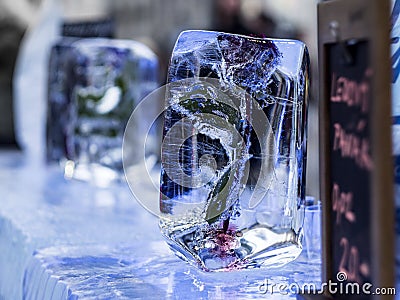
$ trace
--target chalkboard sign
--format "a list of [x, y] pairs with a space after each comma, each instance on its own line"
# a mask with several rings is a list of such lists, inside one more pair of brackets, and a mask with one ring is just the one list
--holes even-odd
[[371, 282], [370, 265], [370, 249], [367, 245], [371, 245], [370, 234], [370, 221], [371, 207], [368, 203], [371, 199], [371, 191], [367, 188], [370, 184], [371, 178], [370, 174], [374, 171], [374, 164], [371, 153], [371, 143], [369, 115], [371, 104], [371, 68], [369, 67], [368, 42], [360, 41], [349, 45], [348, 43], [327, 45], [328, 70], [327, 68], [330, 83], [328, 104], [329, 108], [329, 144], [330, 154], [329, 158], [330, 170], [330, 208], [332, 212], [330, 221], [333, 245], [335, 249], [332, 267], [333, 273], [344, 272], [349, 280], [360, 283]]
[[[394, 287], [394, 255], [393, 251], [394, 229], [394, 220], [391, 149], [390, 76], [389, 25], [389, 1], [375, 0], [336, 0], [318, 4], [319, 49], [320, 69], [320, 146], [321, 199], [323, 204], [323, 223], [324, 231], [323, 252], [324, 282], [369, 284], [375, 287]], [[332, 295], [336, 299], [393, 299], [392, 296], [376, 296], [361, 294], [351, 294], [338, 291]]]

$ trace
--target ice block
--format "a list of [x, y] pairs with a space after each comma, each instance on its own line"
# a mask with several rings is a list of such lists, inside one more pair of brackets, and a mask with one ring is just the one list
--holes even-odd
[[[65, 170], [65, 176], [94, 182], [103, 185], [123, 177], [122, 160], [122, 143], [125, 127], [132, 112], [139, 102], [158, 85], [158, 60], [156, 56], [148, 47], [136, 41], [95, 38], [79, 39], [64, 38], [53, 47], [50, 63], [47, 123], [47, 161], [60, 163]], [[138, 131], [133, 134], [142, 134]]]
[[206, 271], [224, 271], [234, 269], [262, 267], [278, 267], [298, 257], [302, 248], [301, 242], [304, 213], [302, 206], [305, 194], [306, 144], [306, 124], [309, 87], [309, 58], [306, 46], [301, 41], [261, 38], [206, 31], [185, 31], [178, 37], [170, 62], [166, 97], [160, 192], [160, 228], [172, 250], [180, 257]]

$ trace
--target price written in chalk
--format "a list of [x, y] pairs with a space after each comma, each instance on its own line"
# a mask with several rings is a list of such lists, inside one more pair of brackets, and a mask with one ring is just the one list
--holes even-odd
[[347, 238], [343, 237], [340, 241], [340, 245], [343, 251], [339, 266], [339, 271], [347, 274], [347, 280], [353, 281], [362, 284], [361, 275], [368, 277], [370, 272], [368, 264], [360, 262], [360, 256], [358, 248], [354, 246], [350, 245], [350, 244]]

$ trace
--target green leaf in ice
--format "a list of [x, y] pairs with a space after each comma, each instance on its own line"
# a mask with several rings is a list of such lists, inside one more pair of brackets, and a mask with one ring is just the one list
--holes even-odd
[[247, 161], [246, 149], [245, 145], [239, 145], [238, 146], [240, 151], [237, 151], [238, 157], [233, 161], [231, 165], [222, 175], [215, 185], [208, 198], [207, 203], [205, 217], [209, 224], [213, 223], [219, 219], [221, 215], [231, 207], [239, 197], [242, 188], [247, 179], [247, 173], [248, 169], [246, 169], [248, 160]]
[[[250, 106], [245, 91], [235, 86], [230, 86], [230, 88], [222, 87], [218, 81], [189, 81], [187, 85], [182, 85], [182, 83], [173, 83], [169, 91], [171, 98], [175, 99], [174, 104], [180, 113], [189, 117], [197, 124], [201, 124], [198, 134], [208, 135], [209, 133], [203, 128], [207, 128], [214, 134], [210, 137], [210, 141], [215, 141], [219, 139], [220, 143], [217, 148], [214, 144], [210, 149], [215, 148], [217, 152], [223, 148], [223, 152], [229, 153], [229, 161], [216, 172], [217, 179], [210, 183], [211, 187], [205, 207], [204, 214], [208, 223], [212, 223], [219, 219], [224, 212], [228, 211], [233, 204], [238, 200], [241, 191], [247, 179], [246, 167], [248, 160], [248, 151], [250, 136], [250, 126], [248, 116]], [[208, 154], [217, 157], [216, 153], [209, 152]], [[218, 136], [219, 132], [227, 134]], [[226, 139], [222, 136], [230, 136]], [[199, 151], [198, 155], [203, 154]]]
[[229, 191], [225, 188], [228, 183], [228, 187], [232, 185], [233, 176], [230, 176], [231, 168], [228, 169], [222, 176], [211, 193], [210, 200], [208, 201], [206, 213], [206, 219], [209, 224], [214, 223], [227, 208], [228, 210], [227, 204], [227, 200], [229, 195]]

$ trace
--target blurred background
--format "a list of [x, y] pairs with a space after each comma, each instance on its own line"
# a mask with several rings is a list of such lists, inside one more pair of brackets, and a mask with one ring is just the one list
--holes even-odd
[[[21, 113], [17, 103], [24, 95], [15, 90], [17, 76], [37, 67], [46, 70], [46, 56], [58, 33], [54, 26], [60, 22], [85, 20], [99, 18], [110, 18], [115, 26], [115, 38], [137, 40], [149, 46], [160, 58], [160, 84], [164, 83], [169, 58], [176, 39], [181, 31], [191, 29], [202, 29], [278, 38], [292, 38], [304, 41], [309, 48], [312, 70], [312, 95], [309, 108], [309, 124], [307, 184], [307, 194], [319, 198], [318, 186], [319, 182], [318, 165], [317, 72], [317, 30], [316, 9], [318, 0], [169, 0], [14, 0], [0, 0], [0, 147], [21, 147], [18, 137], [18, 119]], [[38, 95], [32, 102], [45, 103], [45, 88], [33, 87], [30, 95]], [[46, 80], [44, 72], [38, 72], [36, 79], [38, 87], [42, 86]], [[39, 112], [35, 116], [35, 109], [31, 109], [34, 121], [44, 123], [45, 116]], [[21, 55], [26, 57], [22, 63]], [[36, 103], [29, 103], [34, 108]]]

